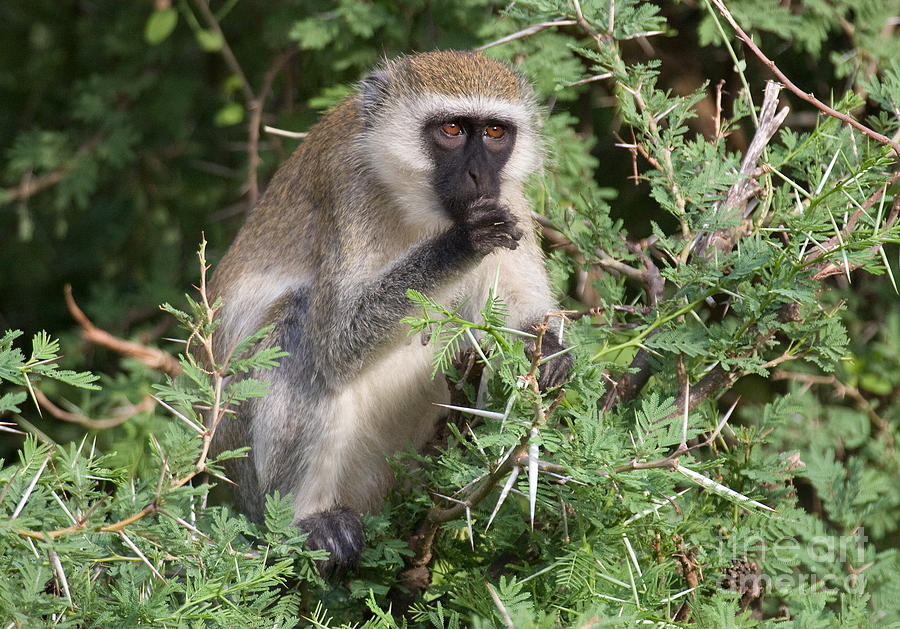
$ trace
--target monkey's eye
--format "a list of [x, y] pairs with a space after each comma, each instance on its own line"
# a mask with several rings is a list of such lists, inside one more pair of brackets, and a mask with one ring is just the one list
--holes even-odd
[[463, 129], [459, 124], [455, 122], [447, 122], [442, 125], [441, 129], [446, 135], [454, 137], [463, 134]]
[[489, 137], [494, 139], [498, 139], [502, 137], [505, 133], [505, 128], [500, 125], [490, 125], [485, 128], [485, 134]]

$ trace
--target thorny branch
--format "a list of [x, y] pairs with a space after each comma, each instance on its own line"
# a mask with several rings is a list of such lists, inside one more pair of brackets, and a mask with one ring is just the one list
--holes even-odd
[[[823, 242], [806, 256], [805, 261], [811, 263], [820, 257], [823, 253], [827, 254], [837, 250], [842, 246], [842, 239], [848, 236], [853, 229], [863, 213], [883, 198], [889, 188], [900, 180], [900, 170], [891, 177], [887, 183], [873, 193], [847, 220], [845, 225], [840, 232], [841, 236], [836, 235]], [[844, 265], [831, 262], [826, 262], [814, 266], [818, 270], [811, 276], [815, 280], [821, 280], [831, 276], [846, 273], [861, 267], [861, 263], [850, 264], [848, 269]], [[883, 222], [882, 235], [894, 226], [900, 216], [900, 195], [896, 195], [892, 204], [890, 212]], [[872, 253], [877, 252], [882, 245], [878, 244], [868, 249]]]
[[[764, 172], [757, 167], [763, 153], [788, 114], [788, 108], [777, 109], [780, 86], [773, 82], [767, 82], [756, 132], [744, 155], [737, 180], [712, 210], [727, 213], [739, 219], [737, 226], [696, 234], [681, 220], [682, 231], [686, 244], [678, 258], [685, 263], [690, 255], [708, 256], [711, 251], [729, 253], [743, 235], [750, 231], [754, 222], [752, 201], [762, 190], [757, 178]], [[601, 267], [642, 283], [649, 305], [660, 302], [664, 294], [665, 282], [656, 266], [646, 253], [644, 243], [640, 246], [626, 240], [627, 249], [641, 261], [641, 269], [614, 259], [599, 250], [592, 261]], [[760, 50], [734, 20], [721, 0], [711, 0], [754, 53], [770, 68], [789, 90], [826, 113], [841, 120], [880, 142], [890, 146], [900, 156], [900, 145], [819, 101], [814, 95], [802, 93]], [[620, 402], [634, 400], [658, 367], [645, 349], [639, 349], [627, 371], [609, 389], [601, 402], [604, 411], [610, 410]], [[719, 363], [692, 386], [684, 386], [676, 400], [677, 412], [686, 414], [700, 403], [736, 382], [743, 373], [725, 368]], [[655, 168], [666, 175], [677, 207], [684, 210], [685, 206], [673, 177], [669, 150], [662, 146], [663, 163], [637, 142], [626, 144], [620, 140], [620, 145], [630, 150], [635, 159], [639, 153]], [[610, 3], [609, 29], [602, 34], [584, 17], [579, 0], [572, 0], [576, 24], [602, 48], [613, 40], [614, 2]], [[544, 236], [557, 247], [562, 247], [578, 259], [583, 257], [575, 246], [548, 221], [539, 219]], [[880, 199], [900, 178], [900, 171], [845, 222], [844, 235], [850, 232], [863, 212]], [[687, 447], [683, 444], [667, 458], [654, 462], [633, 462], [622, 470], [671, 466]], [[848, 270], [833, 263], [821, 263], [812, 278], [818, 280]], [[841, 246], [839, 234], [832, 241], [827, 241], [816, 251], [810, 253], [810, 263], [820, 258], [821, 248], [828, 252]], [[747, 355], [759, 350], [772, 334], [761, 334], [754, 325], [746, 334], [758, 337]], [[631, 94], [639, 111], [647, 111], [639, 86], [620, 86]], [[886, 231], [898, 220], [900, 201], [898, 197], [883, 225]], [[797, 305], [786, 305], [777, 317], [784, 322], [797, 318]], [[788, 351], [764, 365], [767, 370], [798, 357]], [[520, 31], [509, 39], [527, 36], [553, 25], [548, 23]], [[717, 91], [716, 138], [721, 130], [721, 84]], [[656, 120], [648, 113], [647, 120], [651, 138], [658, 138]], [[596, 314], [593, 308], [584, 314]], [[710, 440], [700, 445], [711, 445]]]
[[298, 49], [292, 49], [278, 55], [270, 68], [265, 74], [262, 86], [258, 94], [249, 105], [250, 113], [248, 155], [248, 204], [250, 208], [255, 206], [259, 196], [258, 170], [260, 161], [259, 150], [259, 142], [262, 119], [265, 103], [271, 91], [274, 80], [287, 63], [296, 53]]
[[[712, 246], [722, 253], [731, 251], [745, 231], [749, 228], [750, 214], [746, 209], [751, 198], [761, 190], [754, 176], [758, 169], [757, 164], [766, 146], [771, 140], [788, 113], [787, 107], [777, 111], [778, 94], [780, 89], [775, 83], [769, 82], [766, 86], [757, 130], [742, 161], [739, 179], [730, 187], [722, 201], [716, 207], [738, 214], [743, 218], [739, 229], [725, 229], [700, 235], [695, 239], [697, 255], [703, 255]], [[629, 366], [629, 370], [620, 377], [607, 392], [602, 401], [603, 411], [609, 411], [619, 403], [635, 399], [657, 368], [647, 349], [640, 349]], [[715, 392], [737, 380], [739, 374], [726, 371], [719, 364], [691, 388], [691, 409]], [[661, 299], [664, 289], [661, 277], [652, 292], [647, 291], [648, 301]], [[645, 268], [653, 262], [647, 258]], [[690, 253], [691, 247], [687, 246], [684, 253]], [[683, 399], [678, 405], [679, 409], [683, 408]], [[644, 273], [653, 273], [649, 269]]]

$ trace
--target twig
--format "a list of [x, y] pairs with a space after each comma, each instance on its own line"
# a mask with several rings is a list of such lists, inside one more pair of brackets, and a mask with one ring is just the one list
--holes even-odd
[[[599, 33], [585, 18], [580, 4], [580, 0], [572, 0], [573, 7], [576, 15], [576, 22], [588, 35], [594, 39], [598, 46], [602, 47], [605, 42], [612, 40], [611, 34], [604, 33], [604, 34]], [[612, 20], [612, 13], [609, 18]]]
[[[92, 512], [100, 505], [104, 498], [98, 500], [71, 526], [61, 529], [45, 531], [16, 530], [17, 535], [34, 539], [53, 539], [67, 534], [89, 530], [102, 533], [114, 532], [122, 534], [125, 528], [147, 516], [159, 512], [158, 501], [162, 493], [165, 475], [170, 473], [168, 466], [164, 460], [161, 470], [161, 475], [155, 498], [141, 510], [110, 524], [87, 526]], [[215, 395], [214, 402], [210, 412], [210, 424], [203, 434], [203, 445], [192, 470], [180, 478], [169, 480], [168, 489], [173, 490], [184, 486], [206, 470], [206, 464], [210, 445], [218, 424], [227, 412], [231, 401], [222, 399], [224, 380], [230, 359], [230, 355], [215, 370], [208, 372], [213, 380]], [[205, 321], [212, 322], [216, 309], [209, 304], [206, 278], [209, 267], [205, 261], [205, 240], [201, 249], [201, 280], [199, 290], [202, 303], [205, 309]], [[208, 365], [215, 365], [212, 334], [202, 334], [203, 322], [199, 322], [193, 331], [190, 338], [196, 338], [207, 353]], [[92, 325], [72, 301], [73, 306], [88, 325]], [[32, 488], [43, 469], [43, 464], [41, 469], [32, 482]], [[30, 488], [20, 504], [24, 507], [24, 501], [31, 490]], [[12, 520], [18, 515], [18, 511], [13, 513]]]
[[577, 24], [577, 21], [563, 18], [547, 22], [538, 23], [516, 32], [491, 42], [478, 47], [473, 50], [478, 51], [482, 51], [492, 47], [530, 36], [548, 28], [563, 26], [572, 26]]
[[665, 282], [658, 268], [649, 256], [644, 251], [649, 246], [643, 241], [637, 244], [623, 238], [626, 248], [640, 260], [642, 267], [640, 273], [640, 277], [647, 299], [647, 304], [650, 308], [654, 308], [660, 303], [664, 296]]
[[779, 370], [772, 373], [771, 380], [785, 380], [802, 383], [808, 388], [814, 385], [824, 385], [833, 387], [836, 395], [841, 398], [848, 397], [855, 401], [877, 427], [881, 437], [885, 439], [888, 446], [893, 450], [894, 442], [890, 422], [876, 412], [872, 405], [859, 389], [851, 385], [841, 382], [834, 374], [824, 375], [817, 375]]
[[208, 4], [208, 0], [194, 0], [194, 4], [198, 8], [209, 28], [215, 32], [219, 37], [222, 44], [221, 52], [231, 72], [239, 78], [240, 82], [240, 87], [248, 108], [256, 98], [248, 80], [236, 57], [231, 49], [215, 16], [210, 9]]
[[258, 149], [263, 109], [275, 78], [284, 66], [297, 51], [296, 49], [284, 51], [277, 56], [273, 64], [265, 74], [259, 93], [255, 93], [247, 77], [227, 41], [217, 19], [209, 7], [208, 0], [193, 0], [208, 27], [218, 34], [222, 43], [221, 53], [231, 72], [239, 78], [241, 91], [247, 108], [250, 114], [247, 149], [248, 156], [247, 189], [249, 207], [254, 207], [259, 196], [258, 170], [260, 161]]
[[270, 92], [275, 78], [285, 65], [297, 52], [296, 48], [279, 53], [272, 65], [266, 73], [261, 87], [255, 98], [249, 103], [250, 115], [248, 134], [248, 170], [247, 177], [248, 203], [251, 208], [255, 206], [259, 196], [258, 171], [260, 162], [259, 151], [259, 139], [265, 102]]
[[[889, 187], [900, 180], [900, 170], [891, 177], [888, 182], [869, 197], [863, 205], [855, 210], [839, 233], [843, 237], [835, 236], [822, 243], [807, 255], [804, 261], [811, 262], [842, 247], [842, 241], [853, 229], [862, 213], [883, 197]], [[846, 266], [832, 262], [826, 262], [817, 266], [818, 270], [812, 275], [812, 279], [819, 280], [835, 275], [842, 274], [860, 268], [864, 263], [854, 263]], [[882, 234], [886, 234], [889, 229], [895, 224], [900, 216], [900, 195], [896, 195], [892, 204], [890, 212], [883, 222]], [[878, 244], [869, 248], [870, 253], [876, 252], [882, 245]]]
[[676, 180], [674, 165], [671, 158], [674, 148], [663, 144], [656, 118], [649, 109], [643, 97], [640, 84], [634, 87], [628, 86], [620, 82], [619, 87], [631, 95], [636, 107], [645, 117], [651, 142], [657, 146], [662, 154], [663, 164], [650, 156], [648, 151], [639, 145], [636, 146], [644, 155], [666, 178], [669, 189], [672, 193], [678, 213], [677, 218], [681, 226], [682, 236], [687, 241], [691, 235], [689, 226], [686, 219], [687, 213], [687, 202]]
[[294, 139], [302, 139], [308, 136], [308, 132], [296, 132], [278, 128], [268, 125], [264, 125], [262, 130], [269, 134]]
[[105, 138], [105, 132], [100, 132], [80, 146], [71, 158], [66, 159], [62, 165], [55, 170], [37, 177], [26, 175], [18, 187], [12, 189], [0, 190], [0, 202], [7, 203], [27, 200], [32, 196], [60, 182], [76, 162], [95, 148]]
[[35, 389], [35, 396], [41, 407], [48, 411], [51, 415], [60, 420], [81, 425], [93, 430], [101, 430], [118, 426], [138, 414], [151, 411], [156, 406], [156, 399], [151, 395], [147, 395], [137, 404], [130, 403], [118, 409], [110, 418], [94, 419], [81, 414], [66, 411], [54, 404], [42, 391]]
[[182, 369], [175, 357], [160, 349], [143, 345], [117, 337], [95, 326], [79, 307], [73, 298], [71, 285], [66, 284], [64, 288], [65, 300], [69, 311], [82, 328], [82, 337], [88, 341], [112, 350], [120, 354], [135, 358], [150, 367], [174, 377], [181, 373]]
[[852, 126], [865, 135], [881, 143], [891, 147], [900, 158], [900, 144], [860, 123], [851, 117], [830, 107], [818, 99], [810, 92], [805, 92], [795, 85], [776, 65], [773, 61], [769, 59], [753, 41], [751, 37], [743, 30], [725, 6], [722, 0], [711, 0], [718, 10], [734, 29], [738, 35], [751, 50], [784, 84], [786, 88], [799, 97], [827, 114], [840, 120]]
[[669, 468], [673, 468], [678, 466], [678, 462], [680, 457], [692, 451], [700, 448], [712, 446], [715, 441], [718, 437], [733, 413], [740, 399], [739, 397], [731, 406], [717, 425], [707, 438], [701, 442], [688, 446], [684, 441], [670, 454], [662, 459], [650, 461], [641, 461], [634, 459], [628, 463], [614, 468], [613, 473], [621, 473], [631, 471], [648, 469]]

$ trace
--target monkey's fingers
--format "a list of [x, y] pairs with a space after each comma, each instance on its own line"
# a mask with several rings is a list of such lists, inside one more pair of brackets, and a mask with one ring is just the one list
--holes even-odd
[[508, 249], [513, 250], [517, 249], [519, 241], [523, 235], [525, 233], [514, 224], [504, 226], [507, 228], [503, 232], [504, 240], [501, 240], [500, 245]]
[[523, 234], [513, 221], [502, 221], [473, 229], [469, 233], [473, 248], [482, 255], [486, 255], [498, 247], [502, 247], [513, 250], [517, 248], [519, 240]]
[[465, 223], [471, 226], [488, 226], [492, 224], [509, 222], [515, 220], [508, 208], [498, 203], [497, 201], [488, 199], [478, 199], [470, 204], [465, 215]]

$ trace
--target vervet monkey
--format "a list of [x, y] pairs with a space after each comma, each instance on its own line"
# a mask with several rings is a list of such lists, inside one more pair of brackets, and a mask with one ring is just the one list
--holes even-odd
[[[392, 475], [385, 457], [411, 444], [418, 448], [427, 442], [449, 394], [442, 378], [431, 379], [433, 350], [400, 322], [415, 311], [406, 294], [411, 287], [453, 307], [462, 305], [461, 315], [475, 321], [496, 279], [498, 295], [508, 304], [510, 324], [529, 331], [555, 307], [522, 184], [541, 164], [539, 115], [529, 83], [503, 63], [479, 54], [445, 51], [407, 56], [386, 63], [361, 82], [361, 88], [320, 120], [275, 176], [213, 275], [210, 292], [223, 300], [218, 331], [218, 355], [225, 355], [241, 339], [268, 324], [275, 325], [264, 346], [278, 345], [289, 353], [274, 370], [256, 375], [270, 383], [270, 394], [242, 405], [238, 415], [224, 419], [212, 444], [216, 451], [250, 445], [250, 457], [229, 461], [228, 474], [237, 484], [237, 505], [254, 520], [261, 520], [266, 493], [291, 494], [297, 523], [309, 533], [308, 544], [330, 551], [330, 560], [319, 568], [325, 575], [355, 566], [365, 540], [358, 514], [379, 509]], [[562, 384], [572, 361], [566, 353], [540, 367], [541, 387]], [[544, 339], [544, 356], [563, 349], [549, 334]]]

